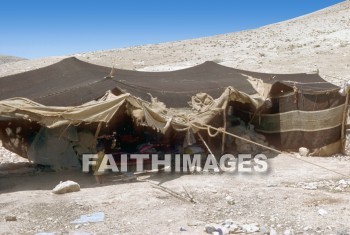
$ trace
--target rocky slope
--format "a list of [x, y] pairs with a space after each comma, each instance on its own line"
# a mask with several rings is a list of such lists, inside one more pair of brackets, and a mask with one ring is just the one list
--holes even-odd
[[22, 60], [26, 60], [23, 58], [12, 56], [4, 55], [0, 55], [0, 65], [3, 64], [11, 62], [21, 61]]

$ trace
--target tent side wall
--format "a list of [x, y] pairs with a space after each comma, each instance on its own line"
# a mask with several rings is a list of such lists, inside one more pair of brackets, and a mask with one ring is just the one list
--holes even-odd
[[266, 134], [271, 143], [283, 149], [296, 149], [303, 146], [311, 149], [318, 148], [331, 144], [340, 140], [341, 136], [342, 120], [342, 116], [345, 106], [345, 98], [338, 93], [338, 89], [333, 91], [310, 93], [304, 93], [301, 91], [291, 92], [281, 96], [272, 98], [272, 104], [276, 107], [270, 108], [276, 112], [264, 113], [257, 112], [253, 119], [253, 123], [258, 131]]

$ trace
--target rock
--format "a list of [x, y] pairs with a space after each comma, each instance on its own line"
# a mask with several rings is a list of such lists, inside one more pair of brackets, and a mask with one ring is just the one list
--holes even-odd
[[260, 227], [260, 233], [263, 234], [269, 234], [269, 230], [263, 225], [261, 226]]
[[182, 227], [180, 227], [180, 229], [181, 233], [182, 231], [186, 231], [188, 230]]
[[205, 225], [205, 232], [206, 232], [210, 234], [225, 235], [229, 234], [229, 230], [226, 228], [218, 224], [212, 223]]
[[228, 196], [225, 198], [228, 204], [230, 205], [234, 205], [235, 203], [234, 198], [230, 196]]
[[206, 224], [205, 227], [205, 232], [210, 233], [208, 234], [212, 234], [212, 233], [217, 231], [217, 228], [221, 227], [220, 226], [216, 224], [212, 223], [208, 224]]
[[244, 224], [246, 225], [242, 225], [242, 227], [243, 231], [249, 233], [258, 232], [260, 230], [258, 226], [255, 224]]
[[270, 228], [270, 232], [269, 235], [277, 235], [276, 229], [275, 231], [273, 228]]
[[229, 229], [229, 233], [236, 233], [240, 228], [237, 224], [233, 223], [234, 224], [231, 224]]
[[303, 185], [302, 188], [308, 190], [316, 190], [318, 188], [317, 183], [307, 183]]
[[223, 224], [224, 225], [229, 225], [233, 224], [233, 220], [231, 219], [226, 219]]
[[291, 231], [287, 229], [287, 230], [284, 231], [283, 235], [290, 235], [291, 233]]
[[17, 221], [17, 220], [16, 216], [5, 216], [5, 220], [6, 222], [11, 221]]
[[217, 231], [219, 234], [220, 235], [225, 235], [229, 234], [229, 230], [227, 228], [223, 227], [219, 227], [217, 230]]
[[67, 193], [80, 191], [80, 185], [77, 183], [73, 181], [67, 181], [63, 182], [61, 181], [52, 191], [52, 193], [57, 194], [62, 194]]
[[306, 147], [301, 147], [300, 149], [299, 147], [299, 152], [300, 156], [304, 157], [308, 156], [309, 152], [310, 152], [309, 149], [305, 148]]
[[318, 211], [319, 215], [324, 216], [328, 214], [328, 212], [322, 208], [321, 207]]

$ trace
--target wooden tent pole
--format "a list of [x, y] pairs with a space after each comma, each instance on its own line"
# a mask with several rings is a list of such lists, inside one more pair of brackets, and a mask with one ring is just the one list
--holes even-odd
[[226, 113], [227, 115], [227, 106], [225, 106], [225, 108], [223, 110], [223, 117], [224, 127], [223, 127], [225, 132], [222, 133], [222, 142], [221, 155], [223, 155], [225, 151], [226, 134], [227, 126]]
[[102, 124], [102, 122], [99, 122], [98, 126], [96, 130], [94, 138], [96, 139], [94, 140], [97, 140], [100, 133], [101, 128]]
[[345, 105], [343, 113], [342, 129], [341, 131], [342, 153], [345, 154], [346, 154], [346, 132], [347, 122], [348, 112], [349, 96], [349, 92], [347, 92], [346, 97]]

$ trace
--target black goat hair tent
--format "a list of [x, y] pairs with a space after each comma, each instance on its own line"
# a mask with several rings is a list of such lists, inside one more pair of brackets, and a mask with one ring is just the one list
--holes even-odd
[[[234, 107], [236, 114], [246, 116], [247, 120], [253, 123], [257, 130], [273, 138], [276, 145], [282, 148], [294, 149], [303, 146], [311, 148], [317, 148], [339, 141], [341, 133], [342, 116], [345, 106], [345, 98], [338, 94], [339, 88], [323, 79], [317, 74], [270, 74], [253, 72], [236, 69], [220, 65], [213, 62], [208, 62], [189, 68], [175, 71], [163, 72], [147, 72], [123, 70], [100, 66], [84, 62], [75, 58], [71, 57], [49, 66], [31, 71], [0, 78], [0, 100], [18, 97], [26, 98], [46, 106], [77, 106], [102, 97], [110, 90], [116, 96], [127, 93], [146, 101], [151, 102], [151, 97], [155, 97], [169, 108], [188, 108], [192, 98], [199, 93], [206, 93], [215, 99], [220, 97], [227, 87], [231, 87], [254, 100], [257, 96], [265, 104], [257, 107], [248, 103]], [[236, 99], [232, 97], [227, 105], [234, 105]], [[0, 117], [4, 115], [0, 107]]]

